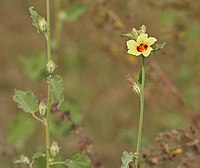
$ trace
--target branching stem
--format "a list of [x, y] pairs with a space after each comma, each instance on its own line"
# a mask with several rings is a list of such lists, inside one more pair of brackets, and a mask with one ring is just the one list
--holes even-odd
[[35, 113], [32, 113], [32, 116], [36, 119], [41, 122], [46, 126], [46, 122], [40, 118], [35, 115]]

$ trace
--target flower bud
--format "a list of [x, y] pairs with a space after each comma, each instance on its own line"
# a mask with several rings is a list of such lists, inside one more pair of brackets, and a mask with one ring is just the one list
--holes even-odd
[[45, 103], [46, 102], [41, 101], [43, 102], [40, 102], [39, 107], [39, 111], [40, 115], [44, 117], [46, 115], [47, 111], [47, 107]]
[[47, 23], [44, 17], [41, 17], [39, 20], [39, 25], [38, 25], [41, 32], [46, 32], [47, 28]]
[[47, 64], [47, 71], [51, 74], [54, 72], [57, 66], [54, 62], [53, 60], [49, 60]]
[[140, 33], [146, 33], [146, 26], [144, 25], [142, 25], [140, 29]]
[[140, 96], [141, 93], [140, 88], [136, 82], [132, 85], [133, 89], [132, 90], [137, 94]]
[[137, 39], [138, 35], [138, 31], [134, 28], [133, 27], [132, 32], [133, 36]]
[[30, 163], [30, 160], [27, 156], [21, 155], [20, 158], [21, 162], [27, 165], [31, 164]]
[[60, 148], [57, 143], [58, 142], [54, 141], [51, 146], [50, 149], [51, 155], [52, 157], [56, 157], [59, 153]]

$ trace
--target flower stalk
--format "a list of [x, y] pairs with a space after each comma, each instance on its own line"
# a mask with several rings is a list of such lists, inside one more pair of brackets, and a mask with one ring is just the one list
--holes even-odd
[[145, 82], [145, 58], [146, 57], [142, 56], [142, 81], [141, 88], [140, 103], [140, 111], [139, 124], [138, 131], [137, 144], [135, 156], [136, 156], [135, 163], [135, 167], [138, 168], [140, 155], [140, 150], [142, 138], [142, 132], [143, 124], [144, 108], [144, 98]]

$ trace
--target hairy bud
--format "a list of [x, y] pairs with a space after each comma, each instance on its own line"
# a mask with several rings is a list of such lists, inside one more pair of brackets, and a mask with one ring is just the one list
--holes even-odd
[[41, 103], [40, 101], [39, 107], [39, 111], [40, 115], [44, 117], [45, 116], [47, 112], [47, 108], [46, 103], [42, 101]]
[[47, 23], [44, 17], [41, 17], [39, 20], [39, 25], [38, 25], [41, 32], [46, 32], [47, 30]]
[[55, 157], [59, 154], [60, 148], [58, 145], [59, 144], [55, 141], [54, 141], [51, 146], [50, 149], [50, 150], [52, 157]]
[[47, 67], [47, 71], [51, 74], [54, 72], [57, 66], [54, 62], [55, 61], [51, 60], [49, 62], [48, 60]]

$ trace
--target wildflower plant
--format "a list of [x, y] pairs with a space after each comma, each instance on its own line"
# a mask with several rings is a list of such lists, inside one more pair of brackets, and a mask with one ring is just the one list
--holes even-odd
[[[52, 105], [56, 103], [58, 109], [59, 109], [64, 100], [64, 81], [60, 75], [55, 75], [55, 71], [57, 67], [53, 59], [52, 54], [52, 49], [50, 19], [51, 21], [50, 14], [50, 0], [46, 0], [46, 8], [47, 18], [40, 16], [38, 12], [32, 7], [29, 8], [33, 26], [36, 28], [37, 32], [41, 34], [45, 37], [47, 45], [47, 57], [46, 70], [48, 74], [46, 78], [48, 94], [47, 95], [47, 101], [43, 101], [39, 102], [38, 98], [34, 94], [32, 91], [27, 91], [15, 90], [15, 94], [12, 99], [17, 103], [18, 107], [22, 109], [25, 112], [30, 114], [37, 120], [43, 124], [45, 129], [45, 140], [46, 144], [45, 151], [37, 152], [31, 157], [26, 156], [22, 154], [19, 159], [14, 163], [19, 164], [23, 164], [29, 167], [29, 168], [33, 168], [35, 160], [42, 158], [46, 158], [46, 168], [50, 168], [54, 165], [62, 165], [66, 167], [87, 168], [92, 168], [90, 161], [87, 157], [81, 154], [77, 154], [70, 159], [67, 159], [63, 161], [57, 161], [57, 157], [60, 153], [61, 148], [56, 141], [51, 142], [51, 126], [52, 122], [51, 120], [52, 116], [51, 114], [52, 108], [51, 110]], [[60, 0], [55, 1], [60, 3]]]
[[137, 30], [133, 28], [131, 33], [125, 34], [123, 35], [129, 37], [132, 39], [127, 41], [127, 46], [128, 50], [127, 53], [132, 55], [135, 56], [140, 56], [142, 60], [142, 66], [138, 81], [136, 83], [133, 79], [128, 73], [127, 78], [129, 82], [130, 82], [132, 86], [132, 90], [140, 97], [140, 113], [139, 122], [138, 133], [136, 150], [135, 154], [131, 152], [129, 153], [125, 151], [121, 159], [122, 160], [122, 164], [121, 168], [129, 168], [129, 166], [130, 162], [134, 161], [135, 168], [138, 168], [139, 164], [140, 155], [140, 151], [142, 136], [143, 119], [144, 113], [144, 94], [146, 81], [145, 76], [145, 59], [150, 56], [151, 53], [158, 51], [164, 47], [165, 43], [154, 47], [151, 46], [158, 40], [154, 37], [148, 37], [148, 35], [146, 32], [146, 28], [143, 24], [139, 30]]

